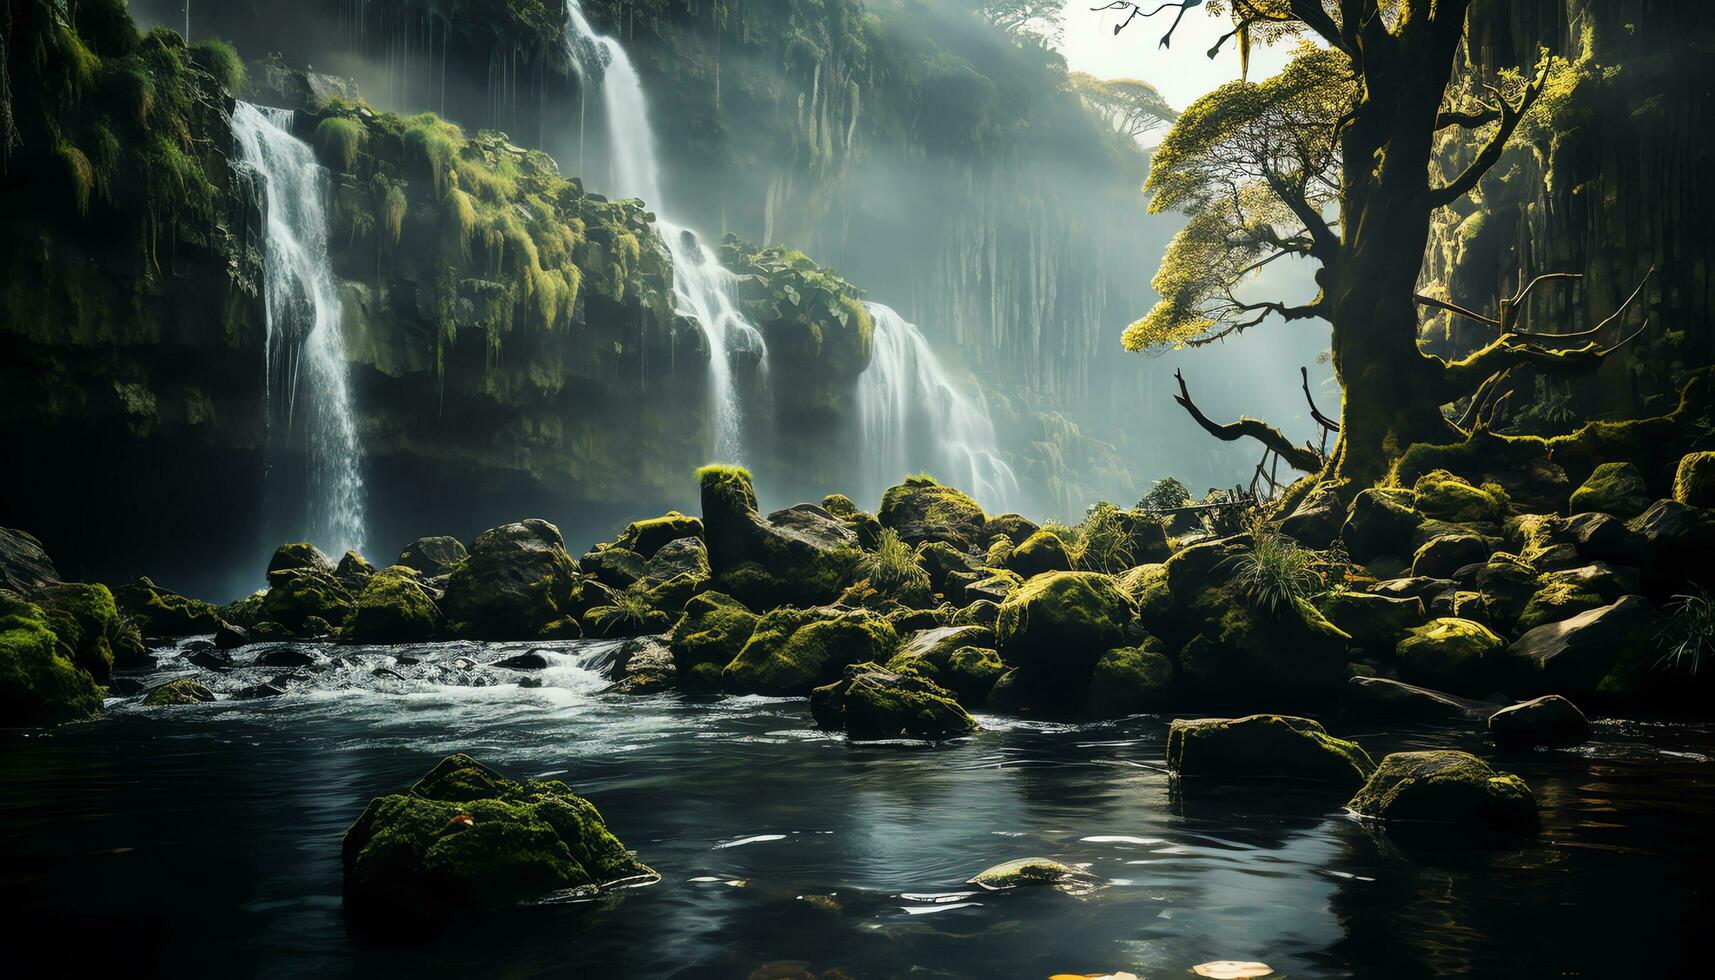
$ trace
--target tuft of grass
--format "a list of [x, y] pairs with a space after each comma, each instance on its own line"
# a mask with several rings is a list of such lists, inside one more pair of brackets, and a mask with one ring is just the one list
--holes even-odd
[[328, 161], [339, 172], [350, 171], [355, 163], [360, 149], [367, 135], [362, 125], [356, 119], [334, 116], [323, 119], [318, 125], [314, 135], [314, 141], [324, 160]]
[[1135, 554], [1130, 533], [1119, 517], [1119, 508], [1112, 503], [1102, 502], [1094, 505], [1076, 529], [1075, 542], [1067, 541], [1076, 567], [1084, 570], [1116, 574], [1133, 566]]
[[639, 625], [645, 622], [654, 610], [646, 588], [641, 587], [641, 583], [635, 583], [614, 595], [612, 604], [616, 611], [613, 617], [616, 621], [631, 625]]
[[1232, 581], [1255, 607], [1273, 613], [1286, 606], [1308, 599], [1322, 584], [1316, 569], [1320, 556], [1312, 550], [1304, 548], [1263, 522], [1253, 523], [1251, 546], [1232, 560], [1233, 570]]
[[1697, 587], [1692, 593], [1675, 595], [1667, 607], [1669, 614], [1656, 638], [1664, 653], [1656, 665], [1660, 668], [1670, 670], [1684, 670], [1693, 677], [1697, 674], [1706, 655], [1715, 652], [1715, 600], [1705, 588]]
[[895, 596], [911, 592], [929, 590], [930, 582], [927, 572], [917, 563], [914, 550], [890, 527], [882, 531], [875, 551], [865, 553], [858, 563], [858, 575], [869, 580], [871, 587], [884, 594]]

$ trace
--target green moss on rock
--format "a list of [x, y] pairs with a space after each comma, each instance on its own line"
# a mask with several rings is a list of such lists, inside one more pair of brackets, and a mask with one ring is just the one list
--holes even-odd
[[1160, 641], [1150, 637], [1143, 645], [1110, 649], [1097, 659], [1092, 669], [1089, 694], [1089, 711], [1099, 716], [1117, 716], [1162, 710], [1167, 707], [1173, 675], [1173, 664], [1161, 651]]
[[460, 754], [447, 758], [407, 793], [374, 799], [345, 835], [341, 853], [347, 908], [370, 921], [406, 927], [450, 922], [476, 911], [507, 906], [568, 889], [596, 890], [603, 885], [653, 874], [610, 833], [596, 808], [560, 781], [513, 781]]
[[893, 529], [908, 543], [915, 545], [927, 541], [942, 541], [960, 548], [970, 548], [986, 540], [983, 535], [986, 518], [980, 505], [962, 491], [944, 485], [926, 475], [916, 475], [885, 491], [877, 516], [884, 527]]
[[674, 510], [660, 517], [630, 523], [614, 543], [615, 547], [631, 550], [646, 560], [653, 557], [660, 548], [670, 542], [689, 537], [702, 538], [704, 530], [703, 523], [699, 518], [687, 516]]
[[747, 644], [723, 671], [723, 684], [738, 692], [805, 696], [814, 688], [836, 679], [847, 665], [872, 661], [883, 662], [890, 657], [899, 640], [896, 632], [886, 619], [866, 609], [846, 612], [825, 608], [799, 609], [781, 607], [760, 617]]
[[1506, 519], [1509, 503], [1500, 488], [1491, 484], [1480, 487], [1463, 478], [1445, 470], [1436, 470], [1425, 474], [1417, 479], [1413, 487], [1417, 510], [1429, 517], [1457, 523], [1484, 522], [1498, 524]]
[[1396, 650], [1401, 676], [1408, 681], [1469, 696], [1481, 696], [1492, 690], [1499, 678], [1499, 662], [1506, 644], [1485, 626], [1466, 619], [1443, 617], [1411, 629], [1398, 644]]
[[949, 691], [920, 674], [892, 671], [871, 662], [847, 666], [840, 680], [814, 689], [811, 694], [811, 711], [818, 724], [826, 730], [843, 731], [854, 740], [902, 738], [938, 740], [974, 732], [979, 727]]
[[1393, 829], [1480, 831], [1509, 835], [1532, 835], [1540, 828], [1536, 802], [1528, 786], [1518, 776], [1495, 771], [1475, 756], [1460, 751], [1417, 751], [1394, 753], [1385, 757], [1367, 782], [1349, 802], [1348, 807], [1359, 815], [1383, 821]]
[[214, 693], [202, 683], [190, 678], [182, 678], [170, 681], [152, 689], [144, 696], [143, 705], [149, 707], [210, 703], [216, 700]]
[[1603, 512], [1622, 518], [1631, 518], [1646, 509], [1653, 499], [1648, 491], [1642, 474], [1632, 462], [1609, 462], [1598, 465], [1585, 482], [1572, 493], [1569, 503], [1569, 513]]
[[262, 618], [307, 635], [324, 632], [319, 624], [341, 625], [351, 610], [351, 597], [344, 585], [329, 571], [308, 567], [295, 567], [269, 572], [269, 589], [262, 599], [260, 613]]
[[1715, 452], [1704, 451], [1686, 454], [1677, 464], [1673, 490], [1673, 499], [1686, 505], [1703, 508], [1715, 508]]
[[578, 612], [579, 579], [577, 565], [566, 551], [559, 529], [547, 521], [530, 519], [484, 531], [473, 543], [469, 555], [448, 577], [442, 608], [448, 620], [469, 637], [493, 640], [533, 639], [544, 636], [548, 626]]
[[220, 613], [212, 604], [160, 588], [150, 579], [145, 577], [116, 589], [114, 597], [119, 609], [134, 620], [147, 636], [176, 637], [213, 633], [221, 621]]
[[355, 600], [347, 626], [348, 638], [360, 643], [412, 643], [428, 640], [442, 630], [443, 622], [440, 610], [422, 586], [415, 570], [395, 564], [372, 575]]
[[1356, 743], [1330, 736], [1318, 722], [1305, 718], [1272, 714], [1260, 714], [1237, 718], [1174, 719], [1170, 727], [1167, 748], [1168, 771], [1182, 777], [1213, 776], [1231, 778], [1278, 778], [1303, 780], [1353, 788], [1360, 786], [1376, 767], [1367, 753]]
[[1057, 571], [1072, 571], [1073, 561], [1063, 540], [1053, 531], [1042, 530], [1036, 532], [1012, 549], [1006, 560], [1006, 567], [1026, 579], [1042, 573]]
[[38, 606], [0, 591], [0, 728], [51, 725], [92, 717], [100, 712], [102, 692], [88, 672], [78, 667], [64, 652], [47, 614]]
[[1027, 670], [1041, 669], [1086, 674], [1101, 652], [1119, 646], [1135, 612], [1132, 602], [1111, 576], [1098, 573], [1066, 571], [1038, 575], [1011, 591], [1001, 604], [996, 629], [999, 652], [1007, 662]]

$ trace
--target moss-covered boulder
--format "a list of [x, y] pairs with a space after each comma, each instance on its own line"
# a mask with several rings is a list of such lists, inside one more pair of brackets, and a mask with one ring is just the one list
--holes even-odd
[[1424, 518], [1414, 507], [1415, 496], [1409, 491], [1373, 487], [1358, 493], [1351, 505], [1340, 536], [1353, 559], [1366, 562], [1383, 555], [1406, 555], [1414, 534]]
[[1679, 503], [1698, 508], [1715, 508], [1715, 452], [1703, 451], [1686, 454], [1677, 464], [1673, 488], [1673, 499]]
[[343, 623], [350, 611], [352, 597], [341, 581], [329, 570], [307, 567], [294, 567], [269, 572], [269, 587], [261, 602], [260, 615], [263, 620], [275, 623], [302, 635], [314, 635], [324, 631], [323, 623], [338, 626]]
[[[1614, 603], [1531, 629], [1514, 641], [1506, 651], [1509, 691], [1523, 698], [1555, 693], [1584, 704], [1598, 699], [1598, 692], [1610, 674], [1622, 666], [1630, 652], [1649, 649], [1656, 631], [1655, 614], [1650, 602], [1638, 596], [1627, 596]], [[1614, 698], [1624, 695], [1624, 690], [1613, 690], [1608, 696]]]
[[1029, 673], [1054, 674], [1083, 681], [1102, 652], [1123, 645], [1126, 631], [1135, 614], [1135, 606], [1113, 577], [1099, 573], [1063, 571], [1037, 575], [1010, 592], [1000, 606], [996, 628], [997, 648], [1005, 661]]
[[355, 600], [346, 627], [348, 637], [355, 642], [381, 644], [422, 642], [438, 634], [443, 629], [443, 617], [438, 607], [422, 585], [417, 572], [404, 566], [394, 564], [372, 575]]
[[1569, 503], [1569, 513], [1602, 512], [1622, 518], [1630, 518], [1642, 512], [1652, 501], [1642, 474], [1632, 462], [1607, 462], [1597, 466], [1588, 479], [1572, 493]]
[[788, 607], [772, 610], [760, 618], [743, 649], [723, 670], [723, 685], [730, 690], [746, 693], [801, 696], [838, 678], [847, 665], [888, 660], [898, 643], [897, 633], [887, 619], [869, 610], [844, 611], [831, 608], [796, 609]]
[[461, 754], [446, 758], [408, 792], [374, 799], [345, 834], [341, 857], [347, 910], [367, 923], [409, 928], [450, 923], [479, 910], [500, 908], [570, 889], [598, 890], [603, 886], [654, 874], [611, 834], [597, 809], [559, 780], [514, 782]]
[[102, 584], [58, 583], [44, 587], [36, 598], [57, 638], [63, 655], [88, 673], [97, 683], [106, 683], [114, 666], [139, 666], [149, 662], [146, 649], [136, 629], [121, 617], [111, 592]]
[[1187, 618], [1198, 623], [1193, 636], [1179, 651], [1180, 678], [1202, 704], [1254, 709], [1280, 703], [1280, 698], [1291, 697], [1294, 704], [1316, 703], [1336, 697], [1347, 676], [1350, 638], [1304, 599], [1286, 603], [1275, 609], [1258, 608], [1235, 588], [1227, 586], [1209, 590], [1193, 602]]
[[1588, 739], [1590, 727], [1585, 715], [1570, 701], [1557, 695], [1548, 695], [1502, 708], [1488, 717], [1487, 726], [1496, 743], [1517, 747], [1538, 746], [1564, 747], [1578, 744]]
[[965, 549], [985, 542], [986, 517], [978, 504], [962, 491], [943, 485], [926, 474], [907, 478], [903, 483], [890, 488], [885, 492], [877, 515], [883, 527], [894, 529], [906, 543], [914, 545], [927, 541], [941, 541]]
[[872, 662], [847, 666], [840, 679], [811, 691], [811, 712], [819, 726], [829, 731], [843, 731], [854, 740], [901, 738], [939, 740], [967, 734], [978, 729], [977, 723], [956, 700], [952, 693], [921, 674], [888, 670]]
[[1060, 536], [1052, 531], [1043, 530], [1036, 532], [1012, 549], [1005, 562], [1005, 567], [1025, 579], [1041, 574], [1058, 571], [1071, 571], [1074, 566], [1068, 550]]
[[1115, 717], [1139, 713], [1161, 711], [1170, 707], [1170, 695], [1173, 676], [1173, 664], [1161, 650], [1160, 641], [1152, 637], [1142, 645], [1112, 648], [1099, 656], [1092, 667], [1087, 704], [1089, 713], [1101, 717]]
[[1320, 611], [1332, 624], [1352, 637], [1352, 643], [1363, 650], [1384, 653], [1391, 652], [1400, 638], [1410, 629], [1423, 623], [1427, 617], [1424, 601], [1418, 596], [1394, 596], [1368, 592], [1342, 591], [1321, 599]]
[[1459, 834], [1462, 842], [1480, 842], [1484, 838], [1468, 836], [1473, 831], [1510, 836], [1535, 834], [1540, 827], [1536, 801], [1528, 786], [1516, 775], [1497, 772], [1472, 754], [1456, 751], [1416, 751], [1388, 754], [1349, 803], [1347, 808], [1364, 817], [1380, 820], [1394, 831], [1448, 831]]
[[548, 635], [551, 626], [579, 612], [579, 568], [566, 550], [559, 529], [545, 520], [530, 519], [484, 531], [473, 543], [468, 556], [448, 577], [441, 607], [449, 622], [465, 636], [490, 640], [534, 639]]
[[282, 544], [272, 556], [266, 570], [270, 574], [278, 571], [302, 569], [315, 570], [331, 574], [335, 572], [336, 566], [333, 560], [313, 544], [306, 542]]
[[614, 546], [603, 546], [586, 553], [579, 560], [580, 570], [602, 585], [614, 589], [625, 589], [642, 578], [647, 573], [647, 562], [636, 552]]
[[672, 511], [661, 517], [629, 523], [613, 545], [634, 552], [647, 560], [653, 557], [660, 548], [670, 542], [686, 538], [702, 539], [704, 531], [703, 520]]
[[614, 661], [620, 666], [614, 690], [627, 694], [646, 694], [660, 692], [679, 686], [678, 672], [671, 650], [656, 637], [647, 636], [626, 640]]
[[[705, 544], [700, 536], [689, 536], [668, 541], [656, 548], [646, 563], [641, 577], [649, 584], [650, 588], [678, 579], [704, 581], [710, 578], [712, 572]], [[686, 594], [673, 611], [677, 612], [690, 594]]]
[[1024, 541], [1040, 529], [1037, 523], [1014, 512], [987, 517], [983, 529], [984, 544], [999, 536], [1004, 536], [1014, 542]]
[[90, 674], [70, 659], [41, 606], [18, 599], [14, 594], [0, 590], [0, 728], [51, 725], [92, 717], [100, 711], [102, 693]]
[[336, 566], [335, 575], [351, 594], [356, 595], [376, 572], [374, 565], [355, 551], [347, 550]]
[[114, 591], [114, 598], [120, 611], [131, 618], [146, 636], [173, 637], [212, 634], [221, 621], [218, 610], [212, 604], [160, 588], [149, 578], [143, 577]]
[[1635, 536], [1646, 593], [1657, 597], [1683, 593], [1687, 582], [1710, 584], [1712, 577], [1709, 556], [1715, 548], [1715, 514], [1671, 500], [1659, 500], [1626, 525]]
[[1505, 553], [1497, 553], [1491, 557], [1476, 574], [1474, 590], [1480, 594], [1485, 619], [1493, 628], [1503, 631], [1511, 630], [1541, 586], [1541, 574], [1533, 564], [1517, 556]]
[[1170, 726], [1167, 748], [1168, 771], [1180, 777], [1277, 778], [1323, 783], [1346, 790], [1361, 786], [1375, 767], [1369, 755], [1355, 743], [1330, 736], [1318, 722], [1305, 718], [1273, 714], [1260, 714], [1237, 718], [1175, 719]]
[[681, 680], [698, 687], [713, 688], [720, 686], [723, 670], [742, 650], [755, 630], [759, 617], [737, 600], [720, 593], [705, 592], [690, 599], [668, 638], [668, 644]]
[[216, 697], [212, 690], [196, 680], [189, 678], [179, 678], [165, 683], [152, 689], [144, 695], [143, 706], [154, 707], [207, 703], [215, 701]]
[[811, 604], [833, 601], [850, 581], [861, 552], [852, 528], [817, 505], [803, 504], [764, 516], [759, 513], [750, 473], [738, 466], [708, 466], [698, 471], [702, 502], [705, 540], [715, 588], [760, 609], [784, 603]]
[[1582, 581], [1564, 578], [1552, 579], [1545, 575], [1542, 585], [1531, 597], [1517, 621], [1515, 628], [1518, 633], [1526, 632], [1539, 626], [1569, 618], [1580, 613], [1606, 605], [1613, 601]]
[[1414, 554], [1411, 569], [1412, 576], [1444, 578], [1452, 577], [1456, 571], [1467, 566], [1485, 562], [1493, 550], [1486, 539], [1478, 535], [1467, 533], [1451, 533], [1434, 536], [1421, 545]]
[[920, 630], [909, 635], [886, 665], [889, 670], [927, 677], [949, 690], [965, 704], [983, 704], [995, 682], [1007, 669], [994, 648], [994, 632], [988, 625], [965, 623]]
[[395, 564], [414, 570], [425, 579], [433, 579], [449, 574], [468, 556], [467, 548], [456, 538], [444, 535], [419, 538], [404, 548]]
[[1413, 487], [1416, 509], [1426, 517], [1464, 524], [1475, 523], [1490, 523], [1498, 525], [1508, 517], [1509, 505], [1503, 490], [1492, 484], [1479, 486], [1446, 470], [1434, 470], [1419, 477]]
[[1412, 682], [1469, 696], [1480, 696], [1494, 689], [1500, 681], [1505, 642], [1481, 624], [1464, 619], [1443, 617], [1411, 629], [1395, 648], [1401, 677]]

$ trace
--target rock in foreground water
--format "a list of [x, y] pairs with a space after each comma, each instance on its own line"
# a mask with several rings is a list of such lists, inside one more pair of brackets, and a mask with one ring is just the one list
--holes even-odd
[[1168, 770], [1180, 776], [1202, 776], [1287, 778], [1359, 787], [1375, 767], [1369, 755], [1355, 743], [1330, 736], [1319, 723], [1306, 718], [1263, 714], [1237, 718], [1176, 719], [1171, 724], [1167, 749]]
[[1589, 724], [1584, 714], [1570, 701], [1557, 695], [1549, 695], [1503, 708], [1490, 716], [1487, 723], [1491, 734], [1497, 742], [1517, 746], [1571, 746], [1582, 742], [1589, 736]]
[[407, 793], [374, 799], [345, 835], [342, 852], [346, 909], [374, 924], [408, 925], [445, 922], [474, 911], [504, 907], [572, 889], [594, 892], [607, 885], [654, 874], [610, 833], [596, 808], [559, 781], [514, 781], [461, 754], [447, 757]]
[[947, 690], [922, 675], [891, 671], [872, 662], [847, 667], [841, 679], [811, 692], [811, 710], [818, 724], [826, 730], [844, 731], [854, 740], [905, 738], [937, 740], [970, 733], [979, 726]]
[[1382, 821], [1401, 830], [1444, 830], [1458, 833], [1481, 832], [1505, 835], [1532, 835], [1540, 828], [1536, 803], [1530, 788], [1516, 775], [1496, 771], [1472, 754], [1456, 751], [1415, 751], [1389, 754], [1347, 805], [1354, 813]]

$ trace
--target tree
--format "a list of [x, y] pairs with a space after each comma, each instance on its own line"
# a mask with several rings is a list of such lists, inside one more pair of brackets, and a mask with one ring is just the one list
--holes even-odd
[[1083, 72], [1072, 72], [1067, 75], [1068, 84], [1090, 110], [1110, 125], [1120, 135], [1132, 139], [1172, 123], [1179, 117], [1153, 85], [1135, 78], [1101, 79]]
[[[1522, 333], [1514, 317], [1476, 318], [1496, 331], [1494, 339], [1463, 358], [1443, 359], [1419, 349], [1418, 284], [1433, 213], [1474, 193], [1562, 63], [1546, 58], [1487, 87], [1487, 101], [1465, 95], [1474, 88], [1453, 73], [1472, 0], [1189, 0], [1183, 3], [1114, 4], [1130, 11], [1124, 23], [1170, 10], [1179, 19], [1195, 6], [1231, 19], [1233, 27], [1209, 53], [1234, 39], [1245, 51], [1253, 39], [1316, 38], [1324, 47], [1304, 43], [1280, 76], [1258, 84], [1242, 80], [1222, 86], [1187, 109], [1157, 151], [1149, 180], [1153, 211], [1180, 210], [1190, 219], [1170, 245], [1155, 282], [1161, 302], [1124, 334], [1130, 350], [1201, 345], [1242, 333], [1273, 314], [1288, 322], [1317, 318], [1332, 324], [1332, 362], [1344, 395], [1338, 442], [1320, 472], [1364, 486], [1382, 479], [1395, 459], [1414, 442], [1449, 443], [1470, 434], [1445, 408], [1472, 397], [1492, 379], [1524, 364], [1548, 372], [1577, 372], [1598, 365], [1622, 340], [1605, 346], [1598, 335], [1620, 316], [1575, 333]], [[1318, 294], [1301, 302], [1246, 298], [1239, 289], [1260, 267], [1284, 257], [1313, 262]], [[1440, 174], [1433, 148], [1449, 132], [1471, 142], [1468, 164], [1457, 174]], [[1258, 423], [1246, 431], [1285, 457], [1300, 451], [1271, 427]], [[1232, 431], [1193, 412], [1206, 429]]]
[[978, 8], [982, 16], [993, 24], [1018, 37], [1033, 40], [1047, 47], [1056, 47], [1062, 38], [1064, 5], [1063, 0], [980, 0]]

